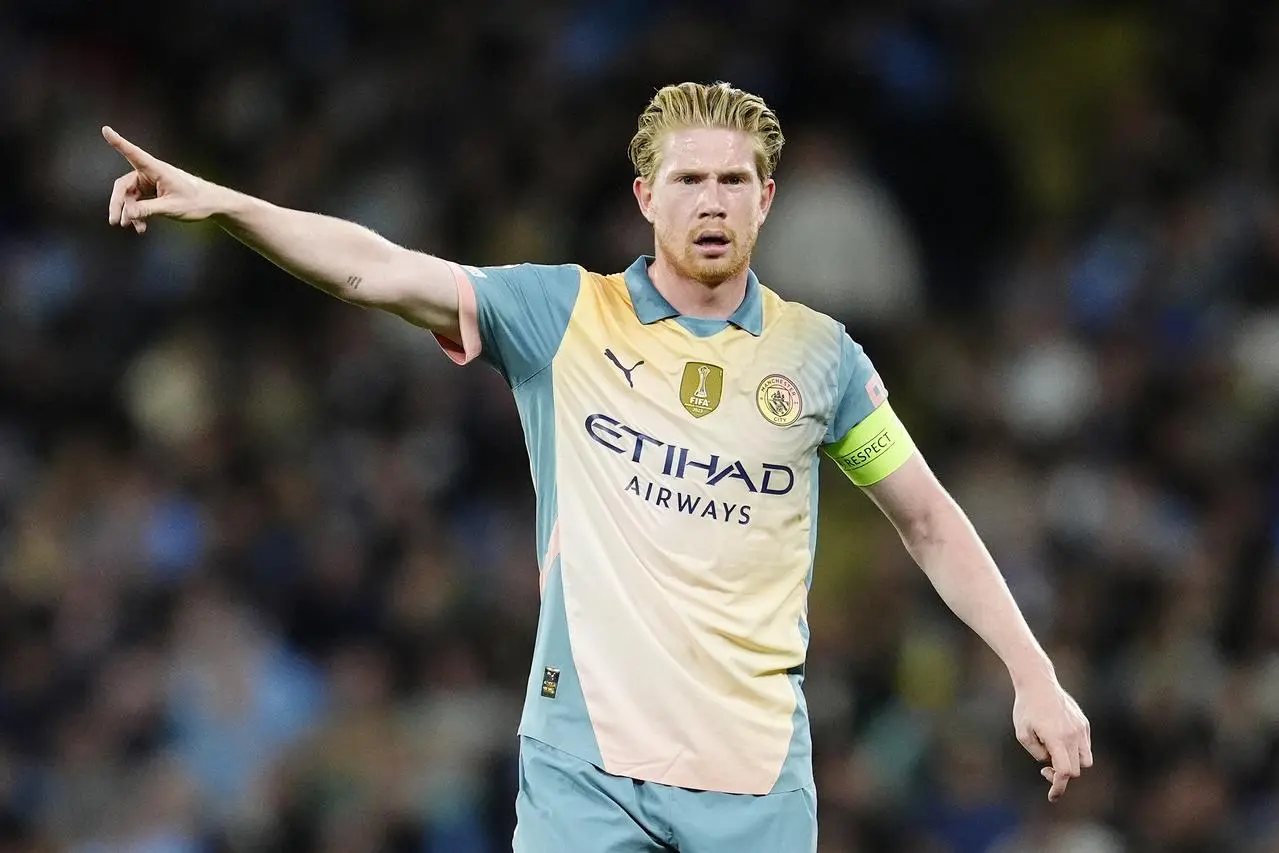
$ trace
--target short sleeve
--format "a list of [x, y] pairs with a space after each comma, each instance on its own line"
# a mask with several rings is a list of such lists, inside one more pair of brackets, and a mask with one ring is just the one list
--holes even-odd
[[887, 400], [887, 393], [873, 364], [862, 348], [847, 333], [843, 331], [841, 356], [837, 380], [836, 404], [824, 442], [828, 444], [838, 441], [873, 412], [876, 408]]
[[913, 440], [888, 403], [886, 390], [877, 372], [861, 347], [845, 334], [839, 374], [837, 402], [822, 449], [856, 485], [865, 487], [874, 485], [904, 465], [916, 452]]
[[477, 267], [452, 264], [459, 297], [459, 320], [462, 342], [436, 337], [450, 358], [462, 365], [480, 357], [498, 370], [512, 387], [517, 386], [549, 365], [560, 345], [580, 289], [581, 269], [574, 265], [551, 266], [530, 264], [505, 266]]

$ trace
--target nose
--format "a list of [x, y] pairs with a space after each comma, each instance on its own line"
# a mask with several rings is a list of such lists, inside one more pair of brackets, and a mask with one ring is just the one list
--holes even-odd
[[719, 182], [711, 180], [704, 183], [699, 203], [699, 218], [725, 218], [727, 211], [726, 205], [723, 200], [723, 189]]

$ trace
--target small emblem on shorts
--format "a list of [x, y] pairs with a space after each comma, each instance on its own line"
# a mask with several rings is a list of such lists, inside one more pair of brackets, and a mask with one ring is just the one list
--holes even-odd
[[560, 669], [553, 667], [545, 667], [543, 677], [541, 691], [541, 695], [546, 698], [554, 699], [556, 696], [560, 674]]
[[785, 427], [794, 423], [800, 416], [802, 409], [802, 398], [796, 383], [781, 374], [771, 374], [762, 380], [757, 390], [757, 403], [760, 413], [770, 422], [779, 427]]
[[714, 411], [721, 402], [724, 376], [722, 367], [700, 362], [688, 362], [685, 366], [679, 391], [681, 404], [694, 418], [700, 418]]

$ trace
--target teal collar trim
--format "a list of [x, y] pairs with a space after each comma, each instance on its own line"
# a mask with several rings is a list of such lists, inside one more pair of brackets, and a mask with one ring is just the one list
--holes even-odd
[[[680, 313], [663, 297], [653, 284], [648, 272], [648, 267], [655, 259], [651, 256], [641, 256], [625, 271], [624, 276], [635, 312], [640, 322], [646, 325], [666, 319], [681, 317]], [[727, 321], [757, 337], [761, 334], [763, 324], [762, 287], [753, 271], [748, 270], [745, 296], [739, 306]]]

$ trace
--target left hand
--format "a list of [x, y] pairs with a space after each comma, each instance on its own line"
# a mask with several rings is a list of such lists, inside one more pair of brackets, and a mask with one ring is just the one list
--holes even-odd
[[1017, 739], [1028, 752], [1040, 762], [1051, 762], [1051, 766], [1041, 768], [1041, 774], [1051, 785], [1048, 796], [1049, 802], [1056, 802], [1065, 792], [1070, 780], [1078, 777], [1083, 769], [1091, 767], [1093, 763], [1089, 722], [1076, 702], [1054, 678], [1043, 678], [1017, 688], [1013, 711], [1013, 720]]

